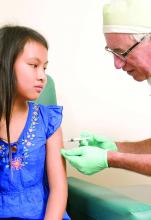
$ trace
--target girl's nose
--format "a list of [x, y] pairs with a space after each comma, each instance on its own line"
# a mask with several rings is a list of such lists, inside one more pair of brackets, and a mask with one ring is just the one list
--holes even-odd
[[123, 60], [119, 57], [115, 55], [114, 56], [114, 65], [116, 69], [120, 69], [125, 65], [125, 61]]
[[38, 74], [38, 79], [44, 81], [46, 78], [46, 74], [44, 69], [39, 69]]

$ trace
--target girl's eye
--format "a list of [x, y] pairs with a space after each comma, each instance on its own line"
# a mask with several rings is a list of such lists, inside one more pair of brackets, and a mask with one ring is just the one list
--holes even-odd
[[39, 66], [36, 64], [28, 64], [33, 68], [37, 68]]

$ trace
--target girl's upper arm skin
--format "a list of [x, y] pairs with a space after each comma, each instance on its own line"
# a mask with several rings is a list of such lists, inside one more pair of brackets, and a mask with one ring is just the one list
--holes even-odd
[[60, 187], [58, 188], [66, 187], [66, 175], [65, 162], [62, 156], [61, 155], [60, 149], [63, 147], [63, 142], [62, 131], [60, 127], [54, 134], [47, 139], [46, 148], [46, 159], [47, 171], [48, 181], [51, 188], [53, 191], [53, 187]]

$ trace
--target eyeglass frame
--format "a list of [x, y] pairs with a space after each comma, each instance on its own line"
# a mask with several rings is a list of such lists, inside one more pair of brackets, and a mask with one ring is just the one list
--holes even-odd
[[118, 57], [124, 61], [125, 61], [130, 52], [137, 46], [145, 39], [146, 39], [147, 36], [149, 36], [149, 34], [147, 34], [141, 38], [140, 41], [138, 41], [125, 51], [120, 53], [119, 51], [119, 53], [114, 51], [114, 49], [112, 49], [107, 46], [105, 46], [105, 50], [108, 52], [109, 52]]

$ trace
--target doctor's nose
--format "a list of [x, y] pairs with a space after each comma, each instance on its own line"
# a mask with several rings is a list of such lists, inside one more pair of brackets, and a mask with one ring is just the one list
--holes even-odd
[[123, 60], [119, 57], [115, 55], [114, 56], [114, 65], [116, 69], [120, 69], [125, 65], [125, 61]]

